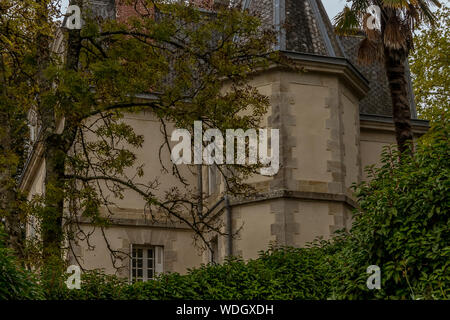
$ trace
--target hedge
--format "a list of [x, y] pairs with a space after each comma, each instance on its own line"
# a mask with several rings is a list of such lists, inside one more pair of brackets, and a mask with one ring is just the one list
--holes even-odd
[[[129, 284], [114, 276], [105, 275], [97, 271], [83, 273], [81, 289], [67, 290], [63, 277], [51, 285], [38, 284], [32, 274], [22, 269], [8, 250], [0, 246], [0, 299], [77, 299], [81, 300], [106, 299], [142, 299], [161, 300], [184, 299], [204, 300], [227, 299], [257, 300], [326, 299], [450, 299], [450, 202], [448, 194], [450, 187], [450, 146], [449, 139], [450, 127], [447, 122], [439, 124], [418, 142], [414, 155], [400, 155], [390, 146], [383, 151], [381, 168], [369, 168], [370, 182], [354, 186], [360, 208], [355, 213], [351, 232], [338, 232], [330, 241], [318, 240], [304, 248], [274, 247], [260, 253], [258, 258], [246, 262], [239, 259], [228, 260], [223, 265], [205, 265], [188, 271], [186, 275], [176, 273], [164, 274], [157, 279], [143, 283]], [[366, 285], [368, 276], [366, 270], [369, 265], [378, 265], [381, 269], [381, 290], [369, 290]]]

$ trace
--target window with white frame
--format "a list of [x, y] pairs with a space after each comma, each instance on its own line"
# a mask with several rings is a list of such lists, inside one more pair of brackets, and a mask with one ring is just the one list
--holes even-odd
[[147, 246], [131, 245], [130, 278], [131, 282], [141, 282], [153, 279], [156, 276], [163, 272], [163, 246]]

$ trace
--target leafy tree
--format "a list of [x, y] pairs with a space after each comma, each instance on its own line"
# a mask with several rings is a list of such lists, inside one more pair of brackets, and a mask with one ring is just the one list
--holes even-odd
[[37, 23], [36, 15], [37, 9], [35, 1], [28, 0], [19, 2], [6, 0], [0, 3], [0, 151], [0, 216], [6, 223], [6, 230], [9, 236], [7, 240], [8, 244], [18, 256], [23, 256], [22, 248], [24, 235], [23, 230], [24, 218], [20, 208], [23, 198], [18, 189], [18, 179], [25, 162], [28, 150], [27, 145], [28, 134], [27, 121], [27, 114], [34, 99], [36, 90], [32, 80], [36, 70], [35, 52], [36, 48], [34, 44], [36, 32], [40, 27]]
[[2, 228], [0, 228], [0, 300], [19, 300], [42, 299], [44, 295], [42, 290], [37, 283], [37, 278], [30, 272], [24, 269], [19, 265], [13, 252], [4, 245], [4, 239], [6, 236], [3, 232]]
[[[259, 20], [236, 7], [218, 8], [214, 12], [201, 10], [190, 4], [148, 0], [123, 2], [136, 10], [127, 20], [101, 19], [80, 0], [69, 2], [79, 6], [83, 13], [84, 27], [80, 30], [63, 29], [64, 52], [54, 52], [51, 48], [60, 32], [56, 21], [55, 1], [47, 0], [30, 1], [33, 25], [30, 34], [32, 42], [22, 43], [12, 36], [7, 39], [21, 50], [33, 42], [31, 53], [32, 69], [27, 80], [17, 81], [18, 85], [32, 88], [25, 105], [37, 113], [40, 133], [34, 147], [40, 149], [45, 163], [45, 194], [34, 198], [30, 206], [30, 212], [39, 218], [39, 233], [42, 239], [42, 253], [47, 271], [52, 275], [61, 261], [61, 250], [64, 240], [73, 241], [80, 230], [76, 223], [82, 217], [102, 228], [109, 223], [108, 217], [102, 216], [100, 208], [114, 204], [102, 194], [106, 187], [117, 198], [122, 198], [127, 190], [137, 192], [145, 201], [152, 218], [187, 223], [202, 240], [206, 231], [221, 230], [210, 217], [198, 211], [199, 199], [188, 184], [184, 193], [174, 188], [164, 196], [157, 196], [157, 179], [142, 183], [144, 172], [133, 150], [140, 148], [144, 140], [122, 119], [125, 113], [151, 112], [160, 123], [165, 139], [163, 147], [169, 149], [167, 127], [169, 122], [179, 127], [190, 128], [195, 120], [202, 120], [206, 128], [255, 128], [268, 105], [268, 99], [246, 83], [250, 71], [267, 67], [277, 57], [270, 52], [274, 37], [272, 32], [261, 27]], [[225, 166], [219, 168], [233, 192], [243, 192], [242, 177], [254, 172], [254, 168], [237, 167], [232, 170]], [[22, 93], [17, 90], [10, 93], [10, 106], [19, 106]], [[7, 67], [12, 75], [19, 69], [12, 60], [7, 60]], [[185, 185], [187, 181], [174, 165], [173, 172]], [[130, 177], [126, 173], [131, 167], [136, 171]], [[229, 88], [226, 93], [222, 91], [225, 80]]]
[[[361, 63], [367, 63], [377, 60], [384, 61], [393, 105], [393, 118], [395, 126], [398, 147], [401, 153], [409, 149], [407, 141], [413, 141], [413, 135], [411, 127], [411, 113], [407, 95], [407, 86], [405, 74], [406, 61], [413, 47], [413, 30], [423, 23], [434, 24], [435, 18], [431, 10], [432, 5], [440, 6], [439, 0], [416, 0], [412, 1], [398, 0], [354, 0], [349, 8], [347, 5], [335, 19], [337, 30], [343, 33], [349, 33], [361, 29], [365, 30], [366, 37], [360, 44], [358, 57]], [[371, 4], [379, 7], [381, 13], [380, 30], [373, 28], [368, 11]]]
[[46, 293], [47, 299], [101, 300], [105, 299], [120, 300], [236, 300], [298, 300], [302, 299], [317, 300], [323, 300], [330, 296], [333, 269], [330, 265], [331, 261], [317, 242], [312, 248], [274, 248], [261, 252], [258, 258], [247, 261], [235, 258], [230, 259], [221, 265], [209, 264], [188, 271], [187, 275], [181, 275], [177, 273], [163, 274], [155, 280], [135, 283], [131, 285], [122, 279], [96, 271], [90, 271], [82, 274], [81, 290], [69, 290], [65, 288], [50, 288]]
[[[404, 155], [406, 161], [400, 161], [396, 150], [388, 146], [383, 153], [381, 169], [369, 168], [371, 181], [361, 185], [356, 189], [360, 211], [355, 217], [355, 221], [349, 234], [336, 238], [334, 245], [340, 247], [334, 259], [338, 264], [338, 272], [335, 284], [335, 297], [347, 299], [448, 299], [450, 292], [450, 201], [448, 193], [450, 186], [450, 127], [447, 120], [438, 124], [424, 137], [420, 138], [414, 155]], [[381, 269], [381, 290], [369, 291], [366, 286], [367, 275], [366, 268], [371, 265], [378, 265]]]
[[411, 72], [412, 72], [414, 92], [420, 118], [434, 121], [448, 117], [450, 104], [450, 59], [448, 53], [450, 50], [450, 19], [448, 6], [443, 6], [436, 14], [438, 21], [433, 28], [419, 27], [418, 32], [414, 37], [414, 45], [415, 49], [410, 56]]

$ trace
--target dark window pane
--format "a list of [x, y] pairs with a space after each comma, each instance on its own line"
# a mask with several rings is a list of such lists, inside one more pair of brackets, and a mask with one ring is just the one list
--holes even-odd
[[143, 270], [142, 269], [138, 269], [137, 271], [137, 275], [138, 277], [142, 277], [143, 275]]
[[143, 268], [143, 260], [141, 259], [137, 259], [137, 267], [139, 268]]
[[153, 258], [153, 249], [148, 249], [148, 256], [146, 256], [150, 259]]
[[138, 258], [142, 258], [143, 254], [143, 250], [141, 249], [137, 249], [137, 256]]
[[148, 269], [148, 279], [152, 279], [153, 277], [153, 270], [152, 269]]
[[135, 268], [136, 266], [136, 259], [132, 259], [132, 267]]

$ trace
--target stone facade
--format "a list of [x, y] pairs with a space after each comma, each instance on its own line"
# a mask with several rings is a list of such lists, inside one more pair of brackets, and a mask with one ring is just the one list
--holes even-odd
[[[230, 251], [235, 255], [248, 259], [257, 257], [258, 251], [267, 249], [269, 245], [302, 246], [320, 236], [327, 238], [336, 230], [350, 227], [355, 203], [350, 186], [365, 179], [364, 166], [378, 163], [382, 146], [395, 142], [393, 120], [385, 116], [386, 100], [378, 100], [379, 106], [368, 109], [376, 115], [361, 114], [361, 103], [373, 89], [383, 86], [368, 80], [348, 59], [341, 42], [334, 34], [322, 4], [320, 0], [245, 0], [244, 7], [262, 16], [262, 20], [278, 29], [279, 37], [278, 47], [297, 64], [304, 68], [305, 72], [296, 72], [277, 67], [254, 75], [250, 83], [270, 98], [271, 107], [260, 125], [280, 129], [280, 170], [274, 177], [254, 176], [248, 180], [258, 190], [251, 198], [231, 198], [231, 229], [238, 234], [231, 241], [225, 236], [217, 237], [218, 262], [222, 261]], [[82, 263], [86, 269], [102, 268], [109, 273], [116, 273], [124, 277], [129, 277], [129, 257], [131, 245], [164, 246], [164, 272], [182, 272], [209, 260], [208, 254], [198, 250], [194, 244], [192, 231], [183, 225], [156, 224], [148, 220], [144, 210], [145, 202], [131, 193], [117, 201], [118, 210], [114, 214], [114, 225], [104, 230], [110, 243], [106, 244], [100, 229], [93, 232], [91, 247], [81, 240], [69, 260], [74, 263]], [[157, 150], [162, 140], [159, 125], [150, 114], [126, 115], [126, 121], [131, 124], [137, 133], [146, 136], [144, 146], [137, 154], [140, 161], [146, 163], [146, 175], [159, 177], [163, 188], [178, 185], [175, 177], [161, 172]], [[22, 180], [22, 189], [31, 195], [43, 192], [42, 181], [43, 163], [38, 150], [34, 151]], [[224, 187], [222, 181], [216, 179], [217, 189], [208, 200], [211, 205], [220, 200]], [[427, 122], [413, 120], [414, 132], [419, 135], [427, 131]], [[122, 253], [113, 265], [107, 246]], [[129, 15], [130, 8], [117, 7], [117, 16]], [[208, 169], [204, 168], [204, 190], [208, 187]], [[224, 212], [224, 228], [228, 228], [225, 218], [225, 208], [223, 202], [216, 210]], [[88, 223], [82, 226], [87, 231], [93, 231]], [[195, 185], [196, 177], [192, 174], [190, 182]], [[169, 163], [170, 159], [167, 153], [163, 160]]]

